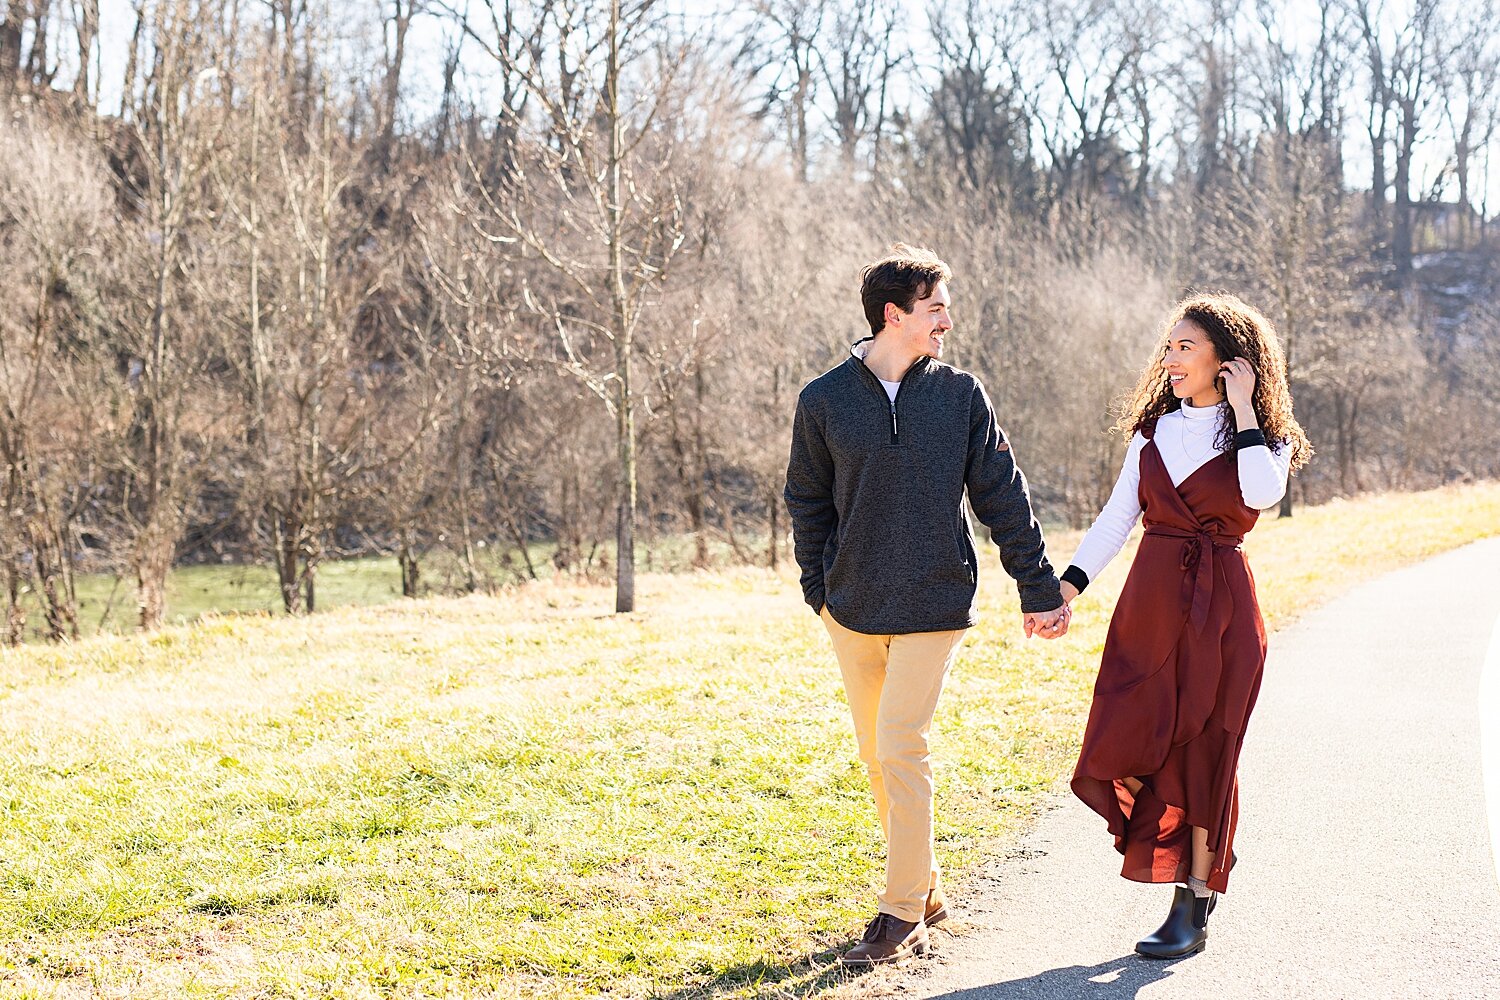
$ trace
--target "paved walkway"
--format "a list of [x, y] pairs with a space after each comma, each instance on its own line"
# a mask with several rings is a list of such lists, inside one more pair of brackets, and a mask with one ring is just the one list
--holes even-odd
[[[1133, 942], [1164, 917], [1171, 889], [1123, 881], [1103, 823], [1069, 795], [1060, 799], [1020, 848], [953, 893], [961, 934], [936, 934], [937, 956], [865, 977], [870, 993], [955, 1000], [1030, 998], [1444, 998], [1500, 997], [1500, 892], [1489, 817], [1500, 810], [1500, 646], [1500, 539], [1489, 539], [1362, 585], [1273, 637], [1267, 675], [1242, 757], [1239, 864], [1213, 918], [1207, 950], [1183, 961], [1153, 962], [1132, 955]], [[1488, 802], [1481, 746], [1490, 763]]]

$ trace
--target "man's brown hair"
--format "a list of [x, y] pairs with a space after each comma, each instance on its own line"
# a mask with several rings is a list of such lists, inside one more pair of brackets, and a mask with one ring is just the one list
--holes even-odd
[[939, 281], [951, 281], [952, 270], [931, 250], [896, 242], [885, 256], [865, 266], [861, 273], [861, 295], [864, 311], [873, 335], [879, 333], [885, 325], [884, 310], [885, 303], [895, 303], [903, 312], [910, 313], [918, 299], [927, 297]]

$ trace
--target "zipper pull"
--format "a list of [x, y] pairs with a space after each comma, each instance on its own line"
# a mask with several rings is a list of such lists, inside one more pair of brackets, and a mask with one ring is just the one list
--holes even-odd
[[897, 412], [894, 402], [892, 402], [891, 409], [892, 431], [893, 439], [899, 436], [897, 420]]

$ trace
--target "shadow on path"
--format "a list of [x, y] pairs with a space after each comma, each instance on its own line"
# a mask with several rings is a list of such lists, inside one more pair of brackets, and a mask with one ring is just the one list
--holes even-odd
[[1140, 988], [1168, 977], [1175, 963], [1140, 958], [1132, 954], [1090, 966], [1069, 966], [1052, 969], [1029, 977], [936, 995], [930, 1000], [1009, 1000], [1013, 998], [1035, 998], [1039, 1000], [1070, 1000], [1074, 998], [1088, 998], [1092, 1000], [1130, 1000], [1137, 997]]
[[[1010, 1000], [1017, 997], [1045, 1000], [1134, 1000], [1142, 987], [1170, 977], [1177, 963], [1151, 960], [1130, 954], [1091, 966], [1067, 966], [1048, 970], [1033, 976], [935, 995], [930, 1000]], [[783, 965], [757, 961], [725, 969], [712, 979], [673, 990], [650, 993], [651, 1000], [716, 1000], [730, 995], [747, 1000], [785, 1000], [809, 998], [831, 988], [849, 984], [874, 970], [842, 968], [837, 956], [855, 941], [849, 940], [837, 948], [806, 957], [799, 962]], [[921, 967], [919, 961], [907, 968]]]

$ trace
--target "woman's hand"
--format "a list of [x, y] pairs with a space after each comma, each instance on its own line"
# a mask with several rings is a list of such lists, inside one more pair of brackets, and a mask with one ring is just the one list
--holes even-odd
[[1061, 581], [1061, 589], [1062, 595], [1065, 605], [1070, 607], [1073, 600], [1077, 598], [1079, 592], [1076, 587], [1067, 581]]
[[1066, 604], [1049, 612], [1023, 614], [1023, 628], [1027, 638], [1037, 635], [1049, 639], [1058, 638], [1066, 634], [1071, 616], [1070, 608]]
[[[1256, 382], [1254, 367], [1243, 356], [1221, 363], [1220, 370], [1224, 383], [1226, 400], [1236, 413], [1236, 428], [1241, 430], [1256, 426], [1253, 407], [1253, 395]], [[1241, 418], [1247, 415], [1251, 418], [1248, 422]]]

